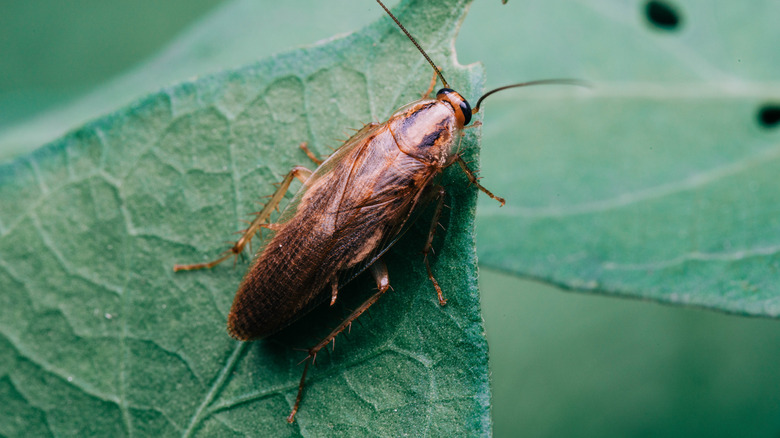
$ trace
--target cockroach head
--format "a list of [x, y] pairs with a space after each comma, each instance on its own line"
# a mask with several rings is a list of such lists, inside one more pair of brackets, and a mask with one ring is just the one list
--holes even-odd
[[468, 102], [457, 92], [449, 88], [442, 88], [437, 92], [436, 99], [439, 101], [446, 102], [452, 107], [459, 125], [462, 127], [466, 125], [471, 121], [472, 115], [472, 110]]

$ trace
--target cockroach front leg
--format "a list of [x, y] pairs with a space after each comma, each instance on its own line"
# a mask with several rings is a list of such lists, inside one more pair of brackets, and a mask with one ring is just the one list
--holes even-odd
[[307, 372], [310, 365], [314, 362], [319, 351], [330, 343], [335, 342], [335, 338], [346, 329], [350, 328], [352, 323], [382, 296], [390, 288], [388, 271], [386, 266], [381, 258], [371, 265], [369, 269], [376, 282], [378, 289], [376, 293], [369, 298], [356, 309], [324, 339], [308, 350], [309, 354], [305, 360], [306, 364], [300, 381], [295, 403], [291, 412], [287, 419], [290, 424], [294, 421], [294, 417], [299, 408], [303, 393]]
[[303, 166], [295, 166], [284, 178], [280, 185], [260, 212], [256, 213], [256, 217], [244, 231], [241, 237], [219, 258], [210, 262], [184, 265], [178, 264], [173, 267], [174, 272], [181, 271], [211, 268], [233, 256], [237, 257], [260, 229], [267, 224], [267, 221], [274, 209], [276, 209], [286, 193], [293, 179], [297, 178], [304, 183], [313, 172]]
[[501, 206], [504, 206], [506, 202], [504, 198], [496, 196], [490, 191], [481, 185], [478, 181], [478, 178], [474, 174], [468, 167], [466, 162], [462, 158], [461, 156], [457, 156], [456, 160], [460, 166], [467, 176], [470, 182], [478, 187], [478, 189], [482, 191], [486, 194], [491, 198], [499, 202], [500, 202]]
[[444, 201], [446, 193], [444, 187], [440, 186], [433, 187], [433, 197], [438, 198], [425, 245], [423, 249], [424, 262], [427, 270], [428, 276], [432, 283], [437, 293], [438, 299], [441, 306], [445, 306], [447, 301], [443, 296], [443, 292], [437, 281], [433, 275], [428, 258], [428, 254], [432, 249], [433, 240], [438, 227], [441, 226], [439, 222], [444, 205]]
[[433, 76], [429, 85], [428, 89], [422, 94], [422, 98], [424, 99], [429, 98], [430, 95], [433, 91], [437, 82], [437, 77], [438, 75], [435, 69], [433, 75]]

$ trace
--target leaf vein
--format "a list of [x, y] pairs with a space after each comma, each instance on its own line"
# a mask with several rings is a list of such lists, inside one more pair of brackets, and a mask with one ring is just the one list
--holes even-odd
[[687, 178], [631, 192], [624, 193], [612, 198], [578, 204], [562, 206], [536, 207], [528, 207], [506, 206], [500, 209], [491, 205], [481, 209], [479, 215], [485, 217], [499, 217], [550, 218], [556, 218], [580, 215], [619, 209], [642, 202], [667, 197], [678, 193], [695, 190], [735, 175], [746, 172], [759, 165], [765, 165], [768, 161], [780, 159], [780, 145], [775, 145], [743, 159], [688, 176]]
[[744, 249], [730, 252], [711, 253], [707, 253], [695, 251], [680, 255], [671, 259], [646, 263], [627, 264], [612, 262], [606, 262], [602, 264], [603, 268], [609, 270], [620, 270], [624, 271], [641, 270], [658, 270], [670, 268], [694, 261], [720, 261], [724, 262], [739, 261], [747, 258], [773, 256], [780, 254], [780, 245]]

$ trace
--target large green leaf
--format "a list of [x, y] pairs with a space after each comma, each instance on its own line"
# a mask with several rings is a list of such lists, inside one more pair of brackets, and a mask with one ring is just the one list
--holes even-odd
[[[775, 1], [751, 2], [749, 6], [732, 2], [671, 2], [681, 19], [677, 28], [669, 31], [652, 25], [646, 14], [645, 2], [580, 2], [561, 9], [541, 2], [513, 5], [517, 13], [492, 11], [493, 25], [460, 35], [461, 57], [485, 60], [490, 86], [512, 81], [554, 77], [577, 77], [594, 82], [591, 91], [553, 87], [505, 92], [485, 102], [483, 184], [508, 199], [504, 209], [482, 199], [478, 211], [478, 252], [481, 265], [548, 282], [570, 289], [631, 296], [753, 315], [780, 317], [780, 191], [776, 182], [780, 169], [780, 125], [760, 121], [762, 109], [780, 110], [780, 67], [776, 41], [780, 40], [780, 4]], [[505, 42], [515, 42], [516, 50], [484, 50], [484, 32], [499, 32]]]
[[[303, 354], [290, 348], [312, 345], [370, 292], [371, 281], [357, 281], [344, 293], [346, 304], [320, 310], [271, 340], [249, 343], [233, 342], [224, 331], [225, 317], [245, 263], [232, 270], [228, 263], [207, 272], [172, 273], [173, 263], [212, 259], [226, 246], [222, 243], [289, 168], [305, 159], [296, 144], [304, 140], [323, 155], [363, 122], [385, 119], [395, 108], [419, 96], [430, 80], [430, 68], [388, 18], [383, 18], [361, 32], [256, 64], [167, 88], [0, 167], [0, 300], [0, 392], [3, 435], [271, 435], [377, 434], [382, 435], [473, 435], [489, 433], [487, 354], [477, 296], [473, 223], [476, 192], [458, 172], [447, 174], [451, 208], [446, 237], [441, 239], [434, 271], [451, 301], [440, 309], [419, 255], [428, 224], [412, 229], [387, 260], [394, 291], [376, 305], [372, 316], [328, 357], [320, 354], [294, 426], [283, 421], [295, 398]], [[399, 8], [399, 16], [465, 95], [478, 94], [482, 83], [480, 68], [463, 68], [454, 61], [451, 42], [469, 1], [408, 1]], [[476, 130], [470, 130], [466, 140], [471, 159], [475, 159]]]
[[[737, 115], [742, 122], [752, 124], [759, 104], [777, 102], [775, 2], [759, 2], [744, 6], [727, 2], [679, 2], [683, 20], [679, 32], [664, 32], [649, 26], [643, 15], [644, 2], [607, 1], [580, 3], [513, 1], [506, 5], [490, 1], [476, 3], [457, 42], [461, 62], [484, 61], [491, 87], [521, 80], [551, 77], [576, 77], [593, 81], [597, 86], [589, 92], [560, 89], [520, 90], [490, 99], [486, 105], [483, 183], [509, 197], [513, 208], [544, 205], [539, 190], [552, 184], [576, 206], [573, 191], [585, 192], [590, 180], [580, 181], [584, 165], [601, 165], [584, 152], [612, 160], [602, 147], [613, 147], [626, 164], [646, 173], [653, 163], [646, 154], [629, 162], [628, 148], [633, 141], [657, 139], [652, 148], [672, 143], [681, 132], [653, 126], [652, 112], [614, 118], [615, 110], [592, 102], [610, 96], [623, 111], [631, 111], [630, 100], [656, 102], [658, 110], [683, 119], [695, 119], [695, 112], [678, 107], [684, 97], [708, 107], [708, 96], [746, 105]], [[729, 436], [729, 430], [773, 431], [776, 397], [764, 389], [777, 387], [769, 371], [773, 356], [763, 348], [772, 334], [771, 324], [752, 331], [744, 329], [762, 322], [718, 316], [697, 327], [689, 322], [705, 318], [698, 312], [665, 309], [662, 316], [656, 307], [598, 300], [597, 305], [566, 295], [560, 300], [550, 288], [538, 293], [538, 303], [513, 290], [494, 293], [494, 313], [488, 315], [492, 352], [501, 364], [493, 369], [496, 386], [496, 422], [521, 426], [511, 434], [585, 434], [592, 430], [635, 431], [713, 431]], [[351, 25], [313, 35], [307, 33], [319, 25], [351, 20], [365, 12], [359, 5], [327, 2], [313, 23], [307, 14], [296, 15], [294, 31], [284, 32], [263, 21], [284, 22], [278, 8], [245, 0], [216, 13], [222, 26], [210, 27], [215, 17], [199, 24], [151, 62], [65, 110], [47, 114], [9, 134], [0, 132], [1, 156], [8, 156], [7, 145], [35, 146], [55, 133], [117, 106], [131, 97], [170, 81], [213, 69], [215, 65], [237, 65], [259, 57], [272, 41], [284, 41], [271, 49], [305, 43], [356, 27]], [[598, 286], [581, 267], [565, 273], [566, 261], [543, 261], [526, 270], [512, 254], [503, 253], [512, 273], [550, 280], [568, 287]], [[777, 145], [776, 130], [742, 126], [725, 137], [746, 146], [760, 139]], [[715, 129], [729, 119], [726, 114], [711, 124], [698, 123], [686, 134], [683, 145], [713, 142]], [[497, 246], [491, 229], [481, 228], [479, 238], [481, 264], [507, 269], [491, 255]], [[678, 290], [661, 276], [637, 273], [653, 284], [626, 284], [613, 292], [634, 293], [661, 287]], [[551, 238], [558, 250], [565, 249], [555, 236], [520, 233], [525, 245], [538, 241], [523, 257], [543, 255], [545, 240]], [[19, 413], [33, 425], [46, 419], [40, 412], [22, 410], [14, 398], [8, 398], [12, 414]], [[530, 106], [552, 98], [537, 124], [532, 108], [522, 106], [530, 94]], [[743, 213], [744, 228], [765, 229], [763, 220]], [[524, 148], [526, 162], [510, 160], [516, 148]], [[567, 245], [580, 245], [579, 239], [597, 237], [588, 229]], [[486, 200], [480, 212], [504, 214]], [[540, 185], [533, 181], [508, 179], [525, 175], [538, 177]], [[552, 133], [539, 126], [560, 119]], [[603, 168], [590, 176], [609, 175], [615, 168]], [[622, 173], [616, 188], [635, 177]], [[737, 287], [745, 272], [733, 271]], [[589, 116], [583, 103], [602, 113]], [[16, 418], [1, 417], [0, 426], [12, 423]], [[659, 360], [658, 344], [669, 345]], [[42, 429], [30, 428], [26, 434], [37, 435]], [[716, 347], [701, 341], [717, 338]], [[500, 326], [495, 316], [512, 322]], [[696, 418], [707, 418], [704, 430]], [[647, 425], [648, 412], [652, 412], [653, 425]], [[559, 140], [577, 148], [568, 151]], [[3, 394], [16, 391], [5, 384]], [[602, 430], [595, 418], [610, 426]], [[581, 193], [586, 201], [598, 196]], [[505, 220], [494, 221], [506, 230]], [[604, 250], [591, 246], [597, 256]], [[592, 379], [603, 371], [603, 380]], [[291, 380], [299, 369], [292, 367]], [[674, 210], [667, 217], [675, 222]]]

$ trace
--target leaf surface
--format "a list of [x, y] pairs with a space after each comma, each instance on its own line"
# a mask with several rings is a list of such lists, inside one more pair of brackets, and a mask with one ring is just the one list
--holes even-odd
[[[0, 397], [7, 417], [2, 435], [23, 435], [34, 429], [41, 435], [115, 436], [354, 435], [483, 435], [489, 433], [487, 353], [477, 295], [473, 223], [476, 193], [459, 172], [448, 172], [445, 178], [451, 197], [446, 236], [439, 239], [434, 271], [451, 301], [441, 309], [419, 255], [429, 224], [411, 229], [388, 257], [392, 291], [372, 309], [372, 315], [346, 339], [341, 336], [331, 357], [321, 354], [310, 373], [303, 403], [294, 426], [284, 422], [294, 400], [305, 354], [292, 348], [313, 345], [372, 292], [372, 280], [357, 281], [342, 293], [344, 300], [332, 308], [322, 308], [272, 339], [250, 343], [232, 341], [225, 332], [226, 315], [246, 263], [231, 269], [229, 262], [208, 271], [172, 273], [172, 265], [214, 259], [227, 245], [223, 243], [291, 167], [306, 161], [297, 145], [304, 140], [322, 156], [365, 122], [386, 119], [394, 109], [419, 97], [430, 81], [430, 68], [389, 19], [385, 17], [358, 33], [271, 58], [257, 64], [168, 87], [0, 167], [0, 300]], [[466, 95], [478, 94], [482, 84], [481, 68], [456, 65], [451, 44], [469, 1], [405, 2], [398, 9], [399, 17]], [[472, 159], [476, 159], [476, 129], [465, 140]]]
[[[485, 62], [490, 88], [518, 81], [571, 76], [593, 82], [590, 90], [555, 85], [504, 92], [486, 100], [482, 183], [508, 201], [504, 209], [482, 198], [478, 210], [478, 252], [481, 265], [577, 290], [635, 297], [751, 315], [780, 317], [780, 191], [776, 180], [780, 170], [780, 125], [766, 120], [771, 112], [780, 113], [780, 82], [776, 44], [780, 34], [775, 23], [780, 13], [777, 1], [752, 2], [749, 8], [729, 2], [667, 2], [679, 17], [679, 26], [672, 30], [653, 25], [643, 3], [604, 1], [571, 4], [564, 8], [541, 2], [495, 6], [480, 17], [471, 16], [458, 42], [461, 59], [479, 59]], [[500, 35], [505, 50], [488, 50]], [[495, 19], [490, 27], [480, 25], [488, 14]]]

